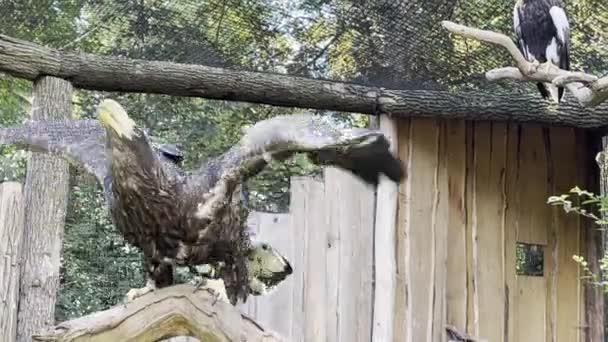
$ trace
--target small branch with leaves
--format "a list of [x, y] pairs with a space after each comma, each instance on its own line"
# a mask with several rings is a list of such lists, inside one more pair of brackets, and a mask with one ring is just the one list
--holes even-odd
[[527, 61], [511, 38], [501, 33], [473, 28], [447, 21], [443, 21], [442, 26], [453, 34], [472, 39], [501, 46], [508, 50], [515, 61], [517, 67], [507, 67], [492, 69], [486, 73], [486, 79], [493, 81], [507, 79], [519, 81], [540, 82], [552, 83], [557, 86], [566, 87], [583, 107], [594, 107], [608, 99], [608, 76], [600, 78], [596, 76], [582, 72], [570, 71], [563, 70], [549, 62], [540, 64]]

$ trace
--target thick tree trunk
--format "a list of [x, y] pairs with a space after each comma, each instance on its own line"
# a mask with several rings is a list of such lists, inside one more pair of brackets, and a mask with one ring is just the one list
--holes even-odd
[[[31, 341], [32, 334], [54, 323], [55, 299], [59, 281], [60, 258], [68, 192], [68, 165], [66, 161], [43, 154], [33, 153], [29, 159], [25, 187], [25, 230], [23, 243], [22, 268], [18, 320], [18, 341]], [[72, 87], [68, 81], [50, 77], [44, 77], [34, 82], [32, 116], [33, 120], [42, 120], [59, 118], [58, 113], [63, 118], [71, 116], [72, 102]]]
[[83, 341], [157, 341], [176, 336], [194, 336], [200, 341], [211, 342], [238, 342], [242, 341], [277, 342], [283, 339], [240, 313], [237, 308], [226, 302], [219, 301], [204, 289], [196, 289], [190, 285], [175, 285], [147, 294], [126, 305], [121, 304], [107, 310], [72, 320], [34, 336], [34, 341], [55, 341], [60, 342]]
[[15, 341], [17, 333], [17, 315], [19, 294], [20, 264], [21, 249], [24, 226], [23, 218], [24, 212], [24, 204], [21, 184], [14, 182], [5, 182], [0, 185], [0, 341]]
[[604, 114], [608, 108], [608, 103], [593, 109], [586, 109], [575, 103], [565, 103], [555, 106], [539, 99], [536, 93], [525, 96], [497, 95], [480, 92], [455, 93], [443, 91], [409, 90], [398, 91], [345, 83], [275, 74], [237, 71], [203, 66], [95, 56], [90, 54], [77, 54], [50, 49], [2, 35], [0, 35], [0, 70], [17, 77], [34, 80], [41, 76], [48, 75], [68, 80], [76, 87], [93, 90], [151, 93], [259, 103], [279, 106], [308, 108], [372, 114], [386, 113], [398, 117], [416, 116], [454, 119], [487, 120], [550, 123], [589, 128], [605, 126], [608, 122], [608, 116]]

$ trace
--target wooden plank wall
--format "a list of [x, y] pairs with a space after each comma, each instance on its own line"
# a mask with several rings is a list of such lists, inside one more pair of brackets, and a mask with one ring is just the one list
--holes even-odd
[[[418, 313], [433, 309], [416, 298], [427, 297], [429, 289], [416, 286], [416, 281], [423, 283], [433, 279], [432, 258], [440, 257], [420, 231], [424, 229], [428, 237], [443, 233], [443, 228], [431, 223], [442, 221], [434, 215], [447, 215], [448, 245], [446, 296], [447, 304], [447, 324], [489, 341], [582, 341], [582, 296], [579, 270], [571, 256], [581, 252], [581, 221], [575, 214], [567, 216], [559, 209], [546, 205], [547, 196], [566, 192], [575, 185], [586, 186], [587, 164], [577, 161], [585, 152], [586, 145], [579, 141], [583, 136], [573, 129], [499, 123], [424, 120], [417, 119], [401, 123], [400, 146], [412, 145], [408, 153], [402, 153], [413, 171], [403, 188], [411, 187], [409, 195], [400, 202], [400, 217], [413, 217], [409, 220], [400, 218], [401, 231], [419, 246], [425, 242], [424, 248], [412, 247], [410, 252], [427, 261], [408, 261], [416, 274], [409, 282], [401, 281], [400, 290], [415, 299], [406, 310]], [[515, 270], [515, 246], [517, 242], [544, 245], [544, 277], [517, 276]], [[440, 209], [442, 197], [432, 196], [431, 190], [448, 192], [448, 211], [433, 211], [427, 206], [438, 200]], [[430, 328], [419, 330], [415, 321], [405, 325], [426, 333], [403, 341], [432, 340]], [[436, 166], [435, 174], [447, 174], [447, 189], [441, 180], [432, 181], [428, 176]], [[438, 154], [445, 164], [434, 162], [433, 153]], [[432, 324], [430, 317], [422, 324]], [[415, 268], [422, 262], [426, 263], [423, 267]]]
[[[493, 342], [548, 341], [584, 342], [590, 339], [584, 335], [585, 309], [579, 269], [571, 258], [584, 248], [583, 220], [546, 204], [548, 196], [566, 192], [575, 185], [586, 186], [587, 171], [585, 134], [573, 129], [500, 123], [413, 119], [397, 121], [398, 153], [407, 170], [406, 180], [400, 186], [394, 246], [395, 261], [392, 340], [400, 342], [446, 341], [444, 326], [448, 324], [468, 334]], [[242, 309], [263, 325], [276, 331], [290, 341], [372, 341], [375, 273], [383, 260], [374, 260], [374, 235], [374, 191], [346, 172], [330, 168], [325, 170], [324, 181], [302, 178], [293, 178], [291, 208], [288, 214], [253, 213], [249, 221], [260, 240], [268, 241], [292, 262], [295, 273], [269, 295], [250, 299]], [[515, 251], [517, 242], [544, 245], [544, 277], [516, 276]]]
[[356, 179], [351, 174], [332, 168], [324, 170], [324, 182], [308, 178], [292, 178], [290, 214], [252, 213], [249, 219], [250, 226], [256, 233], [256, 239], [267, 241], [289, 259], [295, 272], [271, 293], [265, 296], [251, 298], [242, 307], [246, 313], [263, 325], [272, 329], [289, 341], [370, 341], [372, 328], [373, 288], [373, 258], [374, 190]]
[[17, 334], [17, 320], [19, 291], [20, 269], [20, 259], [24, 227], [24, 200], [23, 196], [22, 185], [16, 182], [5, 182], [0, 184], [0, 341], [15, 341]]

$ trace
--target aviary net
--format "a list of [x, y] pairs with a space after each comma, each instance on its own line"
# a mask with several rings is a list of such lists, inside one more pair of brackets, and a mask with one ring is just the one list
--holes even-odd
[[[320, 77], [400, 89], [458, 90], [479, 89], [489, 92], [517, 93], [533, 90], [532, 86], [505, 82], [489, 84], [483, 77], [484, 72], [495, 67], [513, 65], [511, 59], [502, 48], [452, 36], [439, 25], [443, 19], [483, 29], [488, 29], [512, 35], [513, 2], [492, 0], [370, 0], [366, 1], [322, 0], [207, 0], [203, 1], [181, 0], [92, 0], [88, 1], [42, 1], [37, 14], [23, 21], [21, 16], [9, 16], [4, 34], [26, 38], [33, 29], [40, 30], [66, 7], [80, 12], [80, 17], [68, 35], [47, 37], [44, 42], [55, 47], [144, 59], [191, 63], [240, 69], [293, 74], [316, 78]], [[608, 4], [600, 0], [565, 1], [572, 32], [572, 68], [597, 74], [608, 73]], [[1, 13], [27, 11], [31, 1], [5, 1], [0, 6]]]

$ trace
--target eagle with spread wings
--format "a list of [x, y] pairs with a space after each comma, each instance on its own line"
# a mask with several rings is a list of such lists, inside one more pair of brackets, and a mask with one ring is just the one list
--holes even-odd
[[240, 141], [223, 154], [190, 171], [182, 170], [179, 161], [182, 156], [174, 149], [154, 146], [145, 131], [136, 124], [117, 101], [106, 99], [98, 106], [98, 120], [91, 120], [32, 122], [23, 126], [0, 128], [0, 144], [14, 144], [26, 149], [58, 155], [94, 175], [103, 189], [113, 223], [129, 243], [133, 244], [143, 252], [147, 282], [144, 288], [130, 290], [126, 297], [131, 300], [152, 290], [174, 284], [174, 268], [204, 265], [219, 265], [217, 275], [223, 281], [228, 299], [234, 304], [240, 299], [245, 301], [248, 295], [262, 294], [265, 287], [273, 287], [292, 272], [289, 262], [266, 243], [254, 243], [248, 234], [245, 222], [246, 214], [240, 204], [240, 191], [242, 182], [258, 173], [272, 160], [284, 160], [295, 153], [305, 153], [316, 165], [332, 165], [348, 170], [369, 184], [377, 185], [381, 173], [396, 183], [403, 178], [404, 172], [400, 161], [390, 153], [388, 140], [381, 132], [362, 128], [340, 129], [321, 116], [309, 115], [278, 116], [259, 122], [247, 129]]

